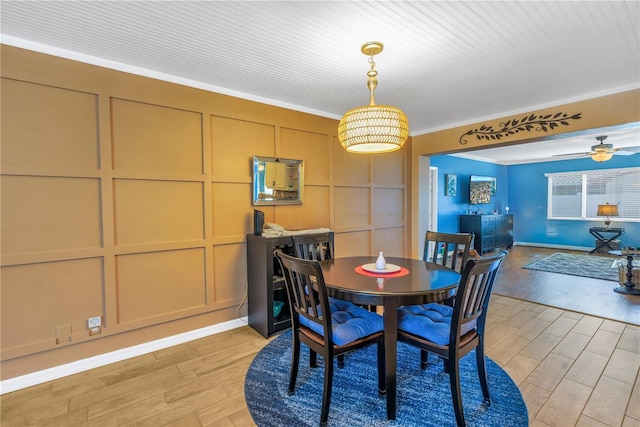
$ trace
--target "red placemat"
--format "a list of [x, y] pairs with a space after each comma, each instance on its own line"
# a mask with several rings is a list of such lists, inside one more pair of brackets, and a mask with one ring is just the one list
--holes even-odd
[[409, 270], [403, 267], [399, 271], [391, 273], [376, 273], [367, 271], [362, 268], [362, 266], [358, 266], [354, 269], [357, 273], [365, 276], [383, 278], [390, 278], [401, 277], [409, 274]]

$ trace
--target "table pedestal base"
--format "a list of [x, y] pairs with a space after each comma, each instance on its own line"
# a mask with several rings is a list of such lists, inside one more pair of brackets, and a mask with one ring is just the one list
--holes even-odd
[[625, 294], [636, 295], [640, 295], [640, 289], [638, 289], [634, 287], [621, 286], [619, 287], [614, 288], [614, 291], [620, 293]]
[[[634, 295], [640, 295], [640, 289], [636, 288], [633, 282], [633, 255], [629, 254], [626, 258], [627, 260], [626, 270], [627, 269], [626, 275], [627, 281], [621, 284], [622, 286], [614, 288], [614, 291], [620, 293]], [[616, 254], [619, 252], [616, 251], [612, 251]]]

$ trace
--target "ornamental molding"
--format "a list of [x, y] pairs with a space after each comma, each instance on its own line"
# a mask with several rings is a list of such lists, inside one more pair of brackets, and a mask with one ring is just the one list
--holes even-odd
[[559, 112], [554, 114], [540, 115], [533, 114], [525, 116], [519, 119], [515, 118], [499, 123], [499, 129], [494, 129], [492, 125], [483, 125], [479, 128], [473, 129], [466, 132], [459, 139], [459, 143], [463, 145], [468, 144], [468, 138], [474, 135], [479, 140], [500, 140], [509, 136], [522, 132], [529, 132], [533, 131], [540, 132], [547, 132], [561, 125], [565, 126], [569, 126], [571, 120], [576, 120], [581, 119], [581, 112], [571, 115]]

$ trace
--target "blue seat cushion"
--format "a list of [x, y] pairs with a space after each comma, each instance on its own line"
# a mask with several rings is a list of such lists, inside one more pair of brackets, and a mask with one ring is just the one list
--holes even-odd
[[[331, 298], [329, 304], [331, 314], [332, 330], [332, 338], [335, 345], [342, 346], [383, 330], [383, 320], [381, 316], [373, 312], [370, 312], [347, 301]], [[322, 336], [324, 336], [324, 331], [322, 325], [314, 322], [300, 315], [300, 323]], [[320, 307], [318, 306], [319, 313], [321, 313]]]
[[[418, 305], [405, 306], [398, 309], [398, 329], [440, 345], [449, 345], [450, 333], [452, 320], [453, 308], [447, 305], [435, 303]], [[463, 335], [475, 328], [477, 322], [470, 322], [464, 325], [460, 335]]]

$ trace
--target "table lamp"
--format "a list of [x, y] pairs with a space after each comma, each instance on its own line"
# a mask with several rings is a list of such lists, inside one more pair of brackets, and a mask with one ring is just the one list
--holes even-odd
[[604, 222], [607, 229], [611, 222], [610, 217], [615, 216], [619, 216], [618, 207], [617, 205], [611, 205], [608, 203], [604, 204], [599, 204], [597, 210], [597, 216], [605, 216], [606, 220]]

